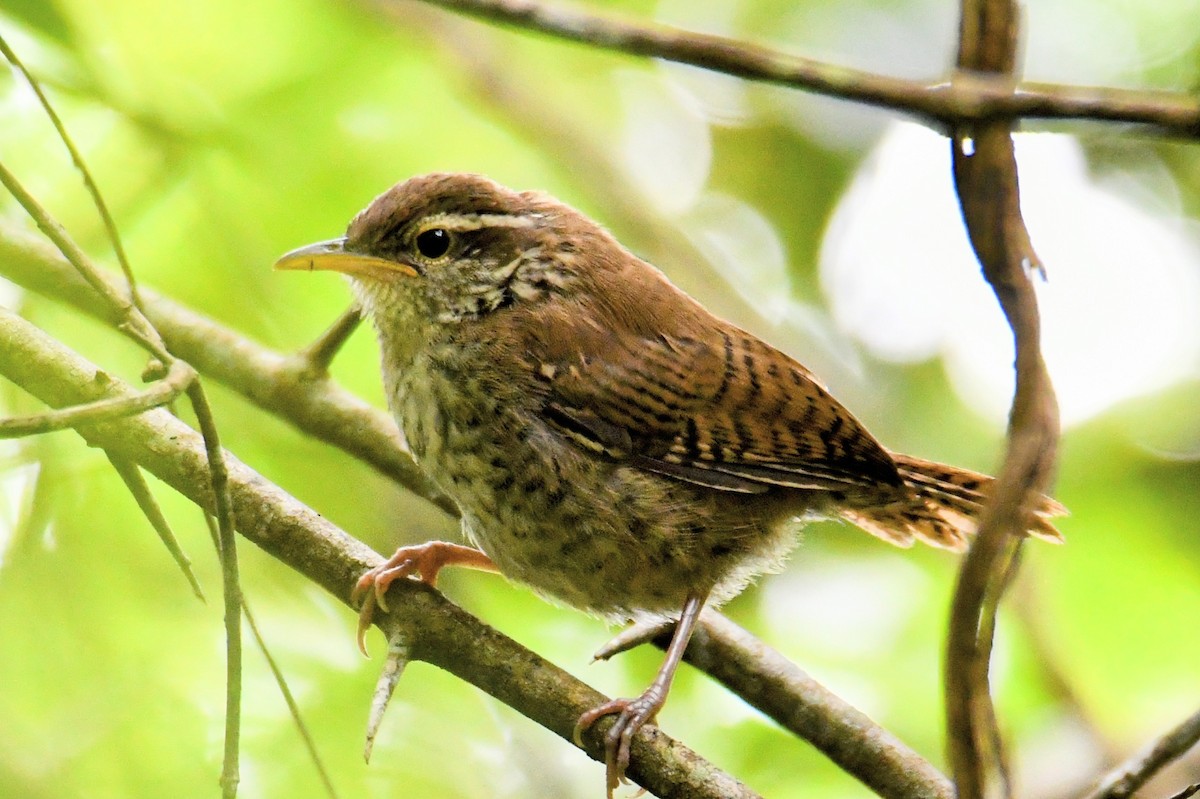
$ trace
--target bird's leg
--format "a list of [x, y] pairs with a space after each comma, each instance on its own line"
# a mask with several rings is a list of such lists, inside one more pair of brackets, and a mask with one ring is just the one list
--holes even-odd
[[360, 650], [366, 656], [365, 634], [370, 627], [376, 605], [387, 613], [388, 608], [384, 597], [391, 584], [397, 580], [414, 574], [431, 587], [435, 585], [439, 571], [446, 566], [461, 566], [485, 571], [498, 572], [497, 567], [486, 554], [475, 548], [442, 541], [431, 541], [422, 544], [400, 547], [388, 560], [364, 573], [357, 582], [351, 594], [352, 604], [361, 601], [357, 639]]
[[607, 788], [609, 799], [623, 778], [630, 759], [630, 747], [632, 738], [641, 727], [654, 720], [657, 713], [664, 705], [676, 670], [686, 649], [705, 601], [706, 595], [690, 594], [686, 600], [664, 661], [651, 685], [638, 697], [631, 699], [613, 699], [583, 714], [577, 722], [574, 733], [576, 743], [581, 745], [581, 733], [605, 715], [619, 714], [605, 737]]
[[362, 311], [358, 304], [354, 303], [345, 311], [313, 342], [301, 351], [300, 355], [314, 371], [325, 375], [333, 358], [362, 321]]
[[595, 652], [592, 657], [593, 661], [607, 660], [619, 654], [655, 640], [661, 636], [673, 633], [678, 621], [673, 619], [635, 622], [615, 635]]

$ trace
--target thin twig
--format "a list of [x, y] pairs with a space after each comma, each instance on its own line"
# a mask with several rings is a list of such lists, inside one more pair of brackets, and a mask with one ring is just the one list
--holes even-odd
[[1165, 766], [1178, 759], [1200, 742], [1200, 710], [1152, 743], [1145, 749], [1103, 777], [1095, 789], [1085, 795], [1084, 799], [1127, 799]]
[[[45, 433], [98, 422], [117, 417], [135, 414], [170, 403], [180, 395], [196, 377], [195, 371], [183, 361], [176, 361], [171, 367], [166, 377], [136, 395], [114, 398], [48, 412], [0, 420], [0, 439], [13, 438]], [[108, 376], [98, 376], [100, 380]]]
[[[618, 52], [664, 59], [748, 79], [809, 90], [820, 94], [904, 112], [940, 125], [1003, 118], [1085, 119], [1150, 125], [1169, 135], [1193, 138], [1200, 132], [1200, 102], [1191, 93], [1071, 86], [1041, 83], [1016, 83], [1012, 80], [962, 72], [945, 81], [926, 83], [909, 81], [809, 59], [722, 36], [683, 31], [666, 26], [625, 21], [613, 17], [525, 0], [422, 0], [428, 4], [473, 17]], [[383, 5], [400, 7], [398, 0], [375, 0]]]
[[223, 582], [224, 620], [226, 635], [227, 674], [224, 759], [220, 782], [225, 799], [236, 797], [240, 777], [239, 754], [242, 675], [241, 609], [242, 603], [232, 502], [228, 488], [228, 473], [216, 426], [202, 384], [197, 380], [189, 386], [187, 393], [196, 415], [203, 439], [214, 500], [213, 504], [218, 525]]
[[166, 365], [176, 360], [165, 348], [157, 332], [136, 307], [111, 282], [104, 278], [101, 271], [72, 239], [65, 230], [25, 188], [16, 177], [0, 161], [0, 181], [10, 192], [55, 246], [106, 304], [108, 315], [117, 321], [118, 328], [133, 338], [151, 354]]
[[131, 301], [135, 307], [144, 311], [133, 272], [126, 255], [119, 232], [100, 191], [89, 169], [57, 113], [43, 91], [40, 84], [24, 65], [2, 36], [0, 36], [0, 51], [15, 68], [19, 70], [34, 92], [68, 152], [74, 164], [81, 174], [83, 182], [101, 218], [126, 281]]
[[244, 596], [242, 596], [242, 612], [258, 648], [264, 657], [278, 687], [301, 738], [317, 771], [327, 795], [332, 799], [337, 799], [338, 795], [332, 780], [317, 750], [315, 741], [301, 714], [300, 709], [281, 669], [272, 654], [258, 627]]
[[[986, 279], [993, 288], [1014, 335], [1017, 375], [1005, 458], [972, 542], [961, 567], [952, 603], [945, 668], [948, 755], [959, 799], [983, 799], [994, 776], [999, 778], [1001, 788], [1008, 792], [1009, 784], [989, 681], [995, 610], [1007, 582], [1016, 540], [1032, 518], [1028, 508], [1039, 501], [1053, 470], [1058, 432], [1057, 406], [1040, 350], [1040, 320], [1029, 274], [1041, 268], [1020, 213], [1017, 169], [1010, 122], [1001, 120], [954, 127], [952, 139], [954, 177], [964, 221]], [[1012, 77], [1016, 61], [1019, 13], [1013, 0], [962, 0], [958, 69]]]
[[138, 466], [130, 461], [111, 452], [106, 452], [108, 458], [134, 498], [143, 514], [156, 532], [189, 583], [196, 597], [202, 602], [206, 602], [205, 596], [191, 565], [191, 561], [184, 552], [148, 486]]
[[[284, 675], [257, 626], [256, 622], [243, 592], [241, 598], [242, 612], [252, 633], [255, 643], [270, 669], [299, 734], [320, 777], [327, 793], [332, 799], [336, 799], [336, 792], [329, 774], [317, 750], [315, 740], [302, 716], [298, 705]], [[203, 510], [202, 514], [210, 535], [210, 539], [215, 551], [219, 554], [221, 548], [219, 528], [213, 515]]]

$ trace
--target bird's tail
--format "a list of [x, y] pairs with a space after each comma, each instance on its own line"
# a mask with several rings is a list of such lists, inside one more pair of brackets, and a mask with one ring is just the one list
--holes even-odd
[[[967, 546], [967, 537], [975, 532], [980, 514], [994, 479], [986, 475], [952, 466], [903, 455], [893, 455], [907, 490], [890, 503], [865, 507], [850, 507], [839, 510], [842, 517], [874, 535], [901, 546], [909, 546], [917, 539], [938, 547], [961, 550]], [[1061, 542], [1063, 538], [1050, 519], [1067, 514], [1066, 507], [1044, 495], [1030, 520], [1026, 534], [1054, 542]]]

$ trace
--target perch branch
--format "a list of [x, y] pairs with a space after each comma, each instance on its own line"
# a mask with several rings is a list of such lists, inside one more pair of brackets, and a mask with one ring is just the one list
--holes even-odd
[[[403, 584], [390, 612], [377, 618], [389, 639], [400, 634], [412, 642], [411, 657], [434, 664], [485, 690], [567, 740], [580, 713], [606, 700], [602, 695], [448, 602], [442, 595], [415, 582]], [[252, 542], [349, 605], [350, 590], [360, 573], [382, 561], [379, 555], [346, 534], [226, 453], [229, 495], [238, 530]], [[111, 420], [78, 429], [87, 441], [137, 463], [212, 514], [216, 507], [203, 437], [160, 408], [134, 417]], [[99, 385], [94, 378], [100, 370], [15, 314], [0, 308], [0, 373], [51, 406], [87, 402], [128, 393], [132, 390], [115, 380]], [[639, 769], [630, 774], [659, 797], [752, 798], [756, 795], [676, 741], [651, 728], [638, 735], [634, 749]], [[602, 747], [589, 748], [588, 755], [603, 760]]]

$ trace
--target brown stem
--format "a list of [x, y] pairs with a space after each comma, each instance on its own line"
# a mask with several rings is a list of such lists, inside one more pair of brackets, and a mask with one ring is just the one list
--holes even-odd
[[[993, 121], [955, 127], [952, 138], [954, 178], [966, 227], [987, 281], [993, 288], [1013, 332], [1016, 352], [1016, 391], [1012, 405], [1006, 456], [971, 545], [962, 563], [952, 602], [945, 669], [945, 686], [949, 759], [960, 799], [983, 799], [994, 775], [1007, 793], [1008, 778], [988, 679], [996, 609], [1008, 579], [1020, 533], [1027, 528], [1031, 509], [1049, 483], [1055, 459], [1058, 431], [1057, 406], [1040, 350], [1040, 320], [1030, 275], [1041, 268], [1020, 213], [1018, 178], [1010, 121]], [[958, 60], [959, 69], [1012, 77], [1016, 59], [1019, 13], [1012, 0], [963, 0]]]
[[300, 356], [308, 362], [315, 375], [325, 376], [333, 359], [350, 336], [359, 326], [363, 319], [361, 310], [356, 302], [345, 311], [313, 342], [301, 351]]

